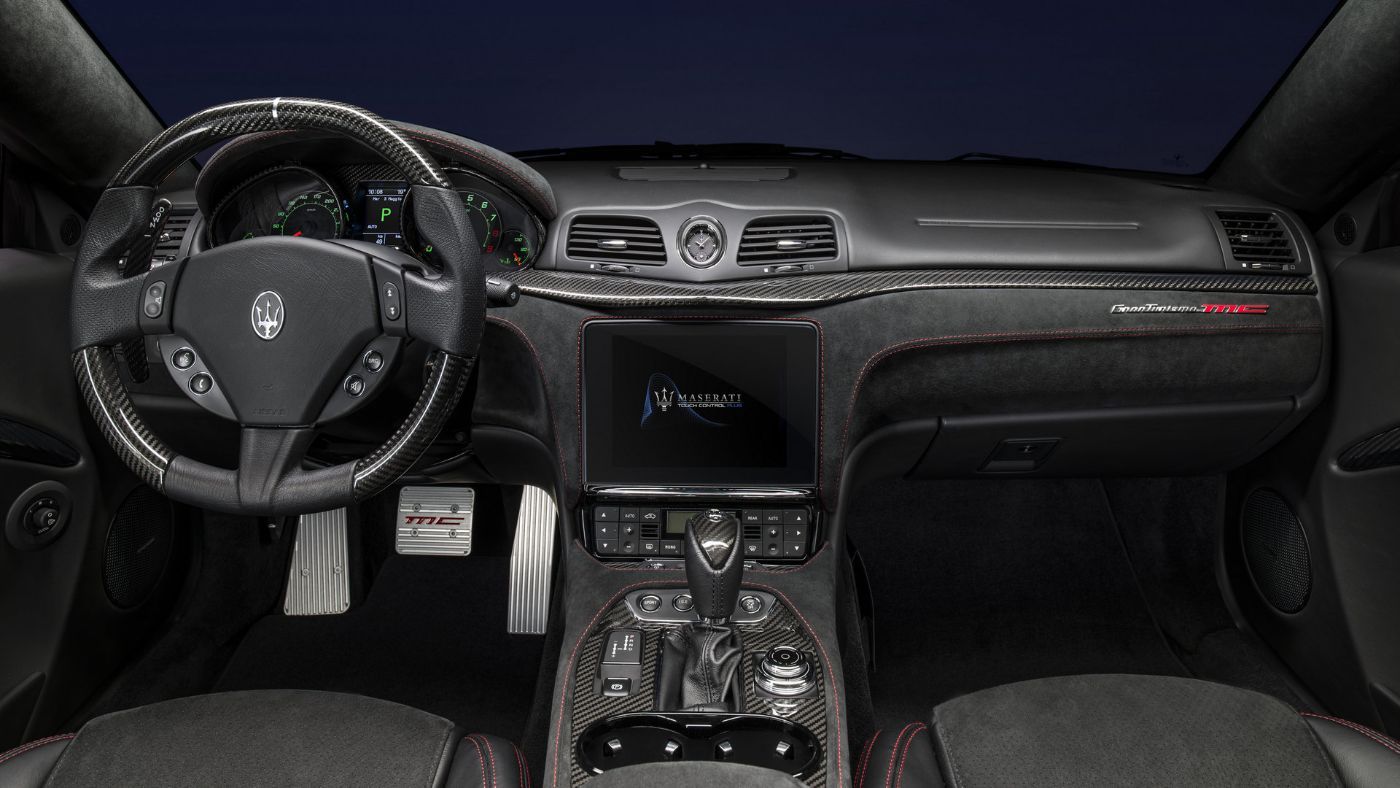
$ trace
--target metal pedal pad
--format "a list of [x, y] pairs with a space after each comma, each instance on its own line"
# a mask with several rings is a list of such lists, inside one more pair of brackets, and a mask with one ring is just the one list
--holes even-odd
[[510, 565], [510, 583], [508, 607], [508, 634], [545, 634], [548, 622], [556, 528], [558, 516], [556, 504], [547, 492], [537, 487], [524, 486], [516, 527]]
[[471, 554], [473, 513], [475, 493], [471, 487], [433, 485], [435, 486], [406, 486], [400, 490], [395, 542], [396, 553], [403, 555], [464, 556]]
[[346, 508], [306, 515], [299, 518], [289, 577], [284, 602], [284, 613], [289, 616], [329, 615], [344, 613], [350, 606], [347, 527]]

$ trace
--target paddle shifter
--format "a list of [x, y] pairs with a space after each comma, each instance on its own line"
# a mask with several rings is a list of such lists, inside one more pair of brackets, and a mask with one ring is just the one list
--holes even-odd
[[686, 524], [685, 562], [690, 595], [700, 621], [683, 626], [667, 634], [659, 677], [661, 710], [680, 710], [742, 712], [744, 703], [740, 670], [743, 652], [739, 631], [728, 622], [737, 604], [743, 571], [740, 522], [734, 515], [714, 509], [694, 515]]

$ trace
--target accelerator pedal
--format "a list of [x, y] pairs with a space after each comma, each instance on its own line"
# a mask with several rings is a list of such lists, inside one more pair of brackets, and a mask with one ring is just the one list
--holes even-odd
[[333, 615], [345, 612], [350, 606], [347, 527], [346, 508], [299, 516], [291, 567], [284, 602], [284, 613], [289, 616]]
[[548, 623], [556, 527], [558, 516], [556, 504], [547, 492], [538, 487], [524, 486], [515, 533], [510, 565], [510, 583], [508, 607], [508, 634], [545, 634]]
[[396, 552], [402, 555], [449, 556], [470, 556], [472, 544], [472, 529], [475, 491], [469, 487], [434, 485], [430, 486], [406, 486], [400, 490], [395, 542]]

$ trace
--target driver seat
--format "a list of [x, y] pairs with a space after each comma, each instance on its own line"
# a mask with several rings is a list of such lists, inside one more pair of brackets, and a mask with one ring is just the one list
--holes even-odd
[[112, 713], [91, 720], [77, 732], [38, 740], [0, 755], [0, 784], [8, 788], [140, 785], [149, 788], [171, 786], [427, 786], [450, 788], [504, 788], [529, 785], [525, 759], [511, 742], [479, 734], [465, 735], [450, 721], [407, 706], [356, 695], [298, 690], [259, 690], [188, 697]]

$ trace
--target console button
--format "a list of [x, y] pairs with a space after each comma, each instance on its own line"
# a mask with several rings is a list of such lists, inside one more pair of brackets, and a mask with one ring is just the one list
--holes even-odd
[[345, 379], [343, 386], [346, 393], [352, 397], [358, 397], [364, 392], [366, 384], [364, 379], [358, 375], [352, 374]]
[[634, 538], [628, 538], [624, 537], [620, 543], [621, 546], [619, 552], [623, 555], [637, 555], [639, 550], [638, 541]]
[[784, 512], [781, 510], [765, 510], [763, 513], [763, 523], [766, 525], [776, 525], [781, 526], [784, 521]]
[[615, 539], [599, 539], [595, 541], [595, 550], [600, 555], [613, 555], [617, 554], [617, 543]]
[[645, 539], [641, 541], [641, 555], [654, 557], [659, 555], [659, 540], [653, 539]]
[[198, 373], [190, 379], [188, 385], [191, 391], [199, 396], [207, 393], [213, 388], [213, 381], [211, 376], [205, 373]]
[[664, 759], [668, 761], [678, 760], [681, 756], [682, 752], [682, 747], [679, 742], [671, 739], [664, 745], [662, 754]]
[[781, 557], [783, 553], [783, 546], [781, 540], [765, 540], [763, 544], [763, 553], [765, 557]]
[[680, 594], [675, 597], [672, 604], [675, 610], [682, 612], [687, 612], [693, 609], [694, 603], [692, 597], [687, 594]]
[[597, 522], [594, 527], [595, 536], [598, 541], [603, 539], [614, 540], [618, 536], [617, 525], [612, 523]]
[[659, 544], [659, 555], [666, 557], [679, 557], [683, 555], [682, 542], [678, 540], [661, 540]]
[[647, 524], [661, 522], [661, 509], [656, 507], [643, 507], [639, 509], [641, 522]]
[[622, 751], [623, 745], [619, 739], [614, 738], [608, 741], [605, 745], [604, 755], [607, 757], [615, 757]]
[[[604, 678], [602, 684], [602, 694], [606, 697], [626, 697], [631, 694], [632, 682], [630, 678]], [[620, 751], [621, 747], [619, 742], [618, 748]]]
[[739, 601], [739, 608], [746, 613], [751, 614], [759, 612], [763, 606], [762, 600], [753, 595], [744, 595]]
[[645, 612], [655, 612], [661, 607], [662, 601], [660, 597], [654, 594], [648, 594], [641, 597], [638, 601], [638, 606]]
[[765, 541], [777, 539], [781, 539], [783, 536], [783, 527], [780, 525], [766, 525], [763, 530], [763, 536]]
[[719, 761], [724, 761], [729, 759], [733, 756], [734, 748], [732, 744], [728, 739], [717, 743], [715, 750], [715, 759]]
[[638, 535], [638, 525], [634, 522], [624, 522], [620, 523], [620, 534], [624, 537], [630, 537]]
[[741, 522], [745, 524], [761, 524], [763, 521], [763, 512], [760, 510], [743, 510], [741, 517]]
[[619, 510], [619, 517], [621, 522], [634, 524], [639, 522], [640, 514], [639, 508], [631, 507], [624, 507]]
[[196, 359], [194, 352], [190, 348], [184, 347], [177, 350], [172, 356], [172, 364], [178, 369], [182, 370], [190, 368], [195, 363]]
[[619, 507], [613, 506], [595, 506], [593, 512], [593, 517], [595, 522], [616, 522], [619, 518]]
[[805, 557], [806, 553], [806, 544], [803, 542], [784, 542], [784, 556], [792, 558], [798, 558]]
[[783, 514], [783, 521], [785, 525], [806, 525], [808, 521], [808, 513], [803, 510], [797, 509], [795, 510], [785, 510]]
[[785, 541], [805, 541], [807, 537], [807, 527], [804, 525], [785, 525], [783, 528], [783, 537]]
[[369, 373], [377, 373], [383, 368], [385, 361], [383, 354], [376, 350], [371, 350], [364, 354], [362, 358], [362, 365]]
[[756, 558], [762, 556], [762, 543], [759, 541], [745, 541], [743, 544], [744, 556]]

